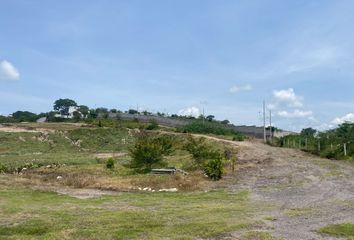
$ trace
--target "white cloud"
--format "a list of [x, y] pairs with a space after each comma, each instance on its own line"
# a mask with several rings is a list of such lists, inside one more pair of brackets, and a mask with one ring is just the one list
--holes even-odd
[[296, 95], [293, 88], [290, 88], [286, 90], [274, 90], [273, 92], [273, 96], [278, 103], [284, 103], [291, 107], [302, 107], [303, 105], [302, 100], [303, 102], [303, 98], [301, 97]]
[[335, 128], [335, 125], [331, 124], [323, 123], [319, 125], [315, 125], [314, 128], [320, 131], [324, 131]]
[[200, 116], [200, 112], [199, 108], [195, 107], [190, 107], [188, 108], [182, 109], [178, 111], [178, 115], [185, 116], [191, 116], [196, 117]]
[[279, 111], [277, 114], [278, 116], [286, 118], [301, 118], [310, 117], [314, 114], [313, 113], [312, 111], [302, 111], [298, 109], [297, 109], [292, 112], [284, 111]]
[[242, 91], [250, 91], [254, 88], [249, 84], [245, 84], [247, 85], [240, 86], [236, 86], [236, 85], [231, 87], [229, 90], [231, 93], [234, 93]]
[[344, 116], [335, 118], [331, 123], [334, 124], [341, 124], [347, 122], [354, 122], [354, 113], [349, 113]]
[[0, 62], [0, 80], [15, 80], [19, 79], [20, 75], [18, 70], [15, 68], [13, 64], [5, 60]]

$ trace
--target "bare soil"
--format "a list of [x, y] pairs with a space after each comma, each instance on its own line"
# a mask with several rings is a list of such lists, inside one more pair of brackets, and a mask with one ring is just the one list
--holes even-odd
[[[251, 192], [252, 198], [271, 204], [274, 208], [265, 219], [269, 229], [275, 237], [282, 237], [289, 240], [332, 239], [338, 239], [333, 237], [317, 235], [314, 230], [329, 224], [348, 222], [354, 222], [354, 164], [346, 161], [336, 161], [320, 158], [295, 149], [278, 148], [269, 146], [257, 141], [247, 141], [236, 143], [240, 150], [238, 168], [236, 172], [227, 176], [218, 185], [232, 191], [247, 190]], [[235, 232], [234, 237], [239, 235]]]

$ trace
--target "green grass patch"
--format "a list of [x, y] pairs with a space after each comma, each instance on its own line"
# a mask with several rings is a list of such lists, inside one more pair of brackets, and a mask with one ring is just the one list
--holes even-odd
[[341, 224], [336, 224], [328, 225], [324, 227], [317, 230], [316, 231], [316, 232], [321, 234], [325, 234], [337, 237], [345, 237], [349, 238], [354, 237], [354, 224], [352, 223], [343, 223]]
[[158, 239], [162, 238], [175, 239], [189, 239], [214, 237], [228, 232], [251, 228], [252, 224], [256, 222], [257, 212], [269, 208], [263, 204], [249, 201], [248, 192], [231, 193], [220, 191], [185, 193], [125, 193], [115, 196], [109, 196], [96, 199], [81, 200], [53, 193], [37, 191], [28, 189], [0, 186], [1, 199], [0, 204], [0, 239], [116, 239]]
[[287, 216], [292, 217], [297, 217], [309, 214], [313, 211], [311, 208], [293, 208], [291, 209], [290, 209], [285, 212]]

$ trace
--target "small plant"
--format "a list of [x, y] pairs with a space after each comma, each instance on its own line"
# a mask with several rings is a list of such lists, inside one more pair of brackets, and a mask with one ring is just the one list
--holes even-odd
[[152, 119], [151, 121], [150, 119], [149, 125], [145, 128], [148, 130], [153, 130], [158, 129], [158, 122], [156, 120]]
[[115, 164], [114, 159], [112, 158], [108, 158], [106, 162], [106, 168], [111, 169], [113, 169]]
[[210, 178], [215, 181], [221, 179], [224, 172], [224, 170], [222, 158], [220, 155], [218, 158], [207, 160], [206, 164], [205, 162], [204, 170], [205, 174]]
[[230, 148], [225, 148], [224, 153], [224, 158], [228, 161], [231, 166], [232, 172], [234, 172], [236, 163], [237, 161], [237, 156], [236, 154], [237, 152], [238, 151]]
[[1, 164], [0, 165], [0, 173], [4, 173], [8, 171], [7, 167]]

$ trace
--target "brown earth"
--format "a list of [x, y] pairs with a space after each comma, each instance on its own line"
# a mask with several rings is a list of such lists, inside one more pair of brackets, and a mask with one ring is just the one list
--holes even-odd
[[[274, 206], [266, 220], [268, 228], [275, 237], [281, 237], [291, 240], [330, 239], [338, 239], [327, 236], [320, 236], [313, 231], [329, 224], [348, 222], [354, 223], [354, 163], [324, 159], [294, 149], [278, 148], [269, 146], [257, 141], [246, 141], [236, 143], [239, 148], [239, 162], [237, 171], [225, 177], [218, 185], [231, 191], [249, 190], [254, 200], [260, 200]], [[232, 236], [237, 237], [240, 233], [236, 233]]]

